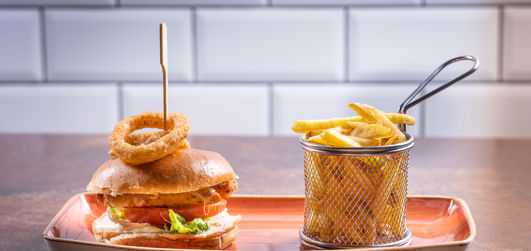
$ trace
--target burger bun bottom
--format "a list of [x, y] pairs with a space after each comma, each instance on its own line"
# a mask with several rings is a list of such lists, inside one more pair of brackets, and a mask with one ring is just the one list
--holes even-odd
[[[167, 239], [168, 233], [138, 233], [122, 232], [98, 226], [97, 224], [93, 224], [93, 231], [97, 241], [109, 244], [147, 247], [164, 248], [189, 249], [224, 249], [231, 245], [235, 240], [238, 234], [238, 226], [235, 224], [233, 228], [227, 229], [223, 232], [214, 233], [207, 236], [181, 235], [169, 235], [172, 237]], [[103, 218], [109, 218], [105, 212], [100, 218], [94, 222], [97, 222]]]

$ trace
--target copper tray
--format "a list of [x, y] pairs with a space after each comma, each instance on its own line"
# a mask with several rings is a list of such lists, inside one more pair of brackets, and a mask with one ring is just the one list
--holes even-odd
[[[228, 203], [229, 213], [233, 215], [240, 214], [242, 219], [239, 225], [239, 234], [235, 243], [228, 248], [232, 250], [298, 250], [306, 248], [300, 244], [299, 231], [303, 223], [304, 197], [300, 196], [234, 196], [229, 199]], [[409, 196], [407, 202], [407, 225], [412, 233], [412, 240], [409, 246], [394, 248], [373, 248], [369, 250], [425, 250], [429, 249], [444, 250], [464, 250], [475, 237], [476, 233], [475, 225], [468, 207], [463, 200], [456, 198], [433, 196]], [[152, 248], [112, 245], [96, 242], [91, 229], [92, 222], [104, 212], [106, 208], [97, 202], [95, 194], [83, 193], [73, 196], [52, 220], [43, 232], [43, 236], [52, 250], [161, 250]]]

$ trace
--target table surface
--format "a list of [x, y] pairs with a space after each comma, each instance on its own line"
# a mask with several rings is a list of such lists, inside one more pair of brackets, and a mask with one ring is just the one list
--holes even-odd
[[[440, 195], [462, 198], [468, 203], [477, 226], [477, 236], [468, 250], [531, 250], [531, 168], [531, 139], [417, 139], [411, 154], [409, 177], [409, 194]], [[42, 234], [46, 225], [70, 197], [85, 190], [86, 185], [99, 165], [109, 158], [106, 136], [54, 135], [0, 135], [0, 250], [47, 250]], [[238, 194], [302, 195], [304, 191], [303, 172], [303, 153], [295, 137], [221, 137], [197, 136], [189, 138], [193, 147], [216, 151], [223, 155], [231, 164], [240, 178]]]

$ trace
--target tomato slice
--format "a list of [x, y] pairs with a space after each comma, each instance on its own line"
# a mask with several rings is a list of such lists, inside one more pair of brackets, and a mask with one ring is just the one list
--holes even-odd
[[161, 224], [171, 223], [169, 216], [169, 209], [171, 209], [176, 213], [183, 217], [186, 221], [190, 221], [196, 218], [205, 218], [214, 216], [218, 214], [226, 208], [226, 200], [222, 200], [215, 203], [203, 205], [199, 205], [180, 207], [163, 208], [159, 207], [129, 207], [123, 208], [125, 218], [132, 222], [138, 223]]

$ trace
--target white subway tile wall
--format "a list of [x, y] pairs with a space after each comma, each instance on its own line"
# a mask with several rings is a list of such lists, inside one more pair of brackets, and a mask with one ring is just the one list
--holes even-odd
[[10, 5], [31, 6], [112, 6], [116, 4], [117, 0], [0, 0], [0, 5]]
[[[181, 85], [169, 85], [169, 111], [183, 113], [189, 118], [191, 126], [190, 134], [213, 135], [258, 135], [265, 136], [269, 134], [269, 88], [264, 84], [241, 84], [235, 85], [231, 84]], [[162, 111], [164, 105], [161, 98], [162, 84], [125, 84], [123, 88], [123, 103], [124, 115], [129, 116], [151, 110]]]
[[267, 0], [121, 0], [121, 6], [134, 5], [148, 6], [153, 5], [189, 5], [193, 6], [214, 5], [244, 5], [242, 6], [251, 5], [265, 5], [267, 2]]
[[310, 9], [306, 10], [290, 9], [263, 9], [231, 10], [207, 9], [198, 11], [197, 16], [199, 80], [208, 81], [214, 81], [218, 80], [229, 81], [239, 80], [243, 81], [256, 80], [261, 81], [274, 80], [278, 81], [293, 80], [338, 81], [343, 78], [344, 36], [344, 24], [342, 11], [338, 9], [322, 10]]
[[434, 4], [441, 4], [445, 5], [452, 4], [461, 4], [465, 5], [476, 4], [514, 4], [527, 3], [531, 3], [531, 0], [425, 0], [427, 5]]
[[[398, 112], [400, 104], [416, 87], [416, 85], [408, 84], [389, 84], [376, 83], [372, 84], [300, 84], [296, 85], [288, 84], [278, 84], [273, 87], [273, 114], [275, 114], [273, 121], [273, 133], [276, 135], [297, 135], [290, 130], [294, 121], [302, 119], [326, 119], [336, 117], [343, 117], [356, 116], [355, 112], [347, 106], [348, 103], [357, 102], [370, 104], [385, 112], [395, 113]], [[419, 119], [414, 127], [408, 127], [407, 131], [414, 136], [419, 136], [422, 122]], [[406, 112], [416, 118], [420, 118], [420, 105]]]
[[427, 137], [455, 137], [462, 138], [501, 137], [517, 138], [524, 137], [531, 137], [531, 120], [529, 116], [531, 108], [531, 83], [521, 84], [465, 84], [452, 87], [434, 96], [426, 102], [426, 123], [425, 128]]
[[531, 79], [531, 7], [519, 7], [508, 7], [505, 9], [504, 32], [504, 46], [503, 75], [505, 80], [526, 80]]
[[[349, 24], [350, 35], [349, 40], [350, 44], [349, 71], [350, 79], [354, 81], [371, 81], [386, 80], [390, 81], [405, 80], [417, 80], [423, 78], [444, 61], [459, 55], [473, 55], [479, 58], [481, 62], [481, 67], [470, 79], [494, 80], [497, 78], [498, 42], [498, 10], [492, 6], [481, 8], [432, 8], [362, 9], [354, 9], [350, 11]], [[454, 77], [462, 71], [462, 67], [451, 67], [439, 79], [449, 79]]]
[[[85, 133], [108, 134], [119, 119], [148, 110], [162, 111], [161, 69], [159, 63], [158, 24], [165, 21], [168, 25], [170, 98], [170, 112], [183, 112], [190, 118], [193, 135], [295, 135], [290, 128], [296, 119], [316, 119], [353, 115], [346, 104], [350, 102], [367, 102], [387, 112], [396, 112], [401, 101], [440, 64], [453, 57], [469, 54], [478, 57], [481, 63], [478, 71], [462, 83], [458, 83], [408, 112], [417, 118], [417, 125], [407, 130], [416, 137], [531, 137], [531, 117], [518, 115], [531, 111], [531, 4], [531, 0], [204, 0], [16, 0], [0, 0], [0, 114], [12, 119], [0, 121], [0, 133]], [[467, 70], [472, 64], [463, 62], [445, 69], [435, 81], [448, 80]]]
[[36, 10], [8, 9], [0, 9], [0, 81], [38, 81], [42, 79], [42, 62], [41, 43], [39, 19], [39, 12]]
[[189, 81], [192, 77], [192, 47], [191, 14], [189, 10], [183, 9], [145, 9], [129, 9], [53, 9], [45, 11], [46, 23], [46, 38], [48, 62], [48, 75], [51, 80], [60, 80], [69, 81], [73, 80], [150, 81], [161, 80], [161, 72], [159, 61], [158, 26], [160, 22], [166, 22], [168, 27], [168, 42], [172, 46], [168, 49], [169, 71], [170, 80]]
[[117, 95], [118, 91], [117, 86], [110, 84], [74, 84], [70, 83], [61, 85], [47, 84], [40, 85], [30, 84], [4, 85], [0, 87], [0, 117], [4, 118], [0, 123], [0, 131], [6, 133], [40, 133], [61, 134], [78, 133], [83, 134], [90, 133], [109, 134], [119, 118], [118, 101]]
[[325, 0], [327, 1], [319, 0], [271, 0], [273, 4], [284, 5], [417, 5], [421, 3], [421, 0]]

